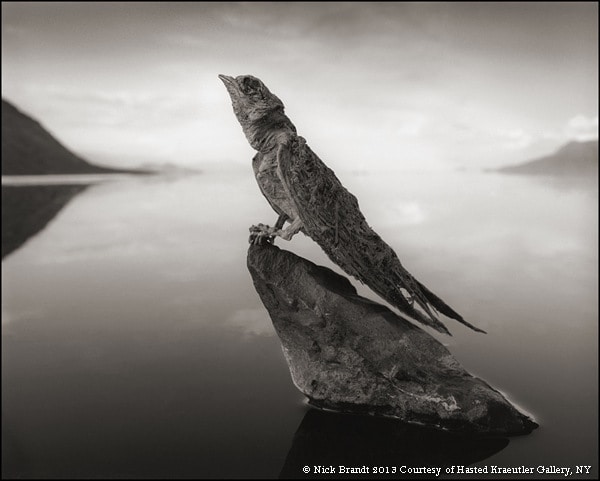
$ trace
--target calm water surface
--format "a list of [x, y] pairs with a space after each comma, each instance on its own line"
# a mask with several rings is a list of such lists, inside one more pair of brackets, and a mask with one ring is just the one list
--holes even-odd
[[[541, 427], [531, 435], [476, 444], [414, 433], [389, 434], [389, 425], [366, 426], [351, 416], [314, 414], [293, 385], [268, 315], [254, 290], [245, 263], [249, 225], [257, 222], [274, 223], [275, 217], [248, 172], [230, 175], [210, 174], [181, 178], [132, 178], [94, 184], [75, 196], [40, 233], [2, 261], [2, 470], [5, 477], [273, 477], [294, 475], [296, 461], [335, 463], [351, 452], [356, 466], [377, 462], [391, 465], [560, 466], [590, 465], [597, 477], [598, 283], [598, 186], [561, 185], [541, 179], [473, 173], [339, 175], [358, 198], [369, 223], [395, 248], [406, 268], [489, 335], [476, 334], [449, 320], [452, 339], [434, 333], [469, 371], [485, 379], [537, 419]], [[300, 234], [290, 243], [278, 240], [279, 245], [320, 264], [333, 267], [316, 245]], [[562, 477], [556, 474], [529, 476], [549, 479]], [[361, 294], [379, 299], [360, 285]], [[317, 459], [315, 446], [323, 446]]]

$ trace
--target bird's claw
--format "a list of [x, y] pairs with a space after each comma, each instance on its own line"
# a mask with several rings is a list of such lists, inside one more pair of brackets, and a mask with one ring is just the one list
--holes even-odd
[[251, 233], [249, 237], [249, 243], [253, 245], [261, 246], [266, 244], [273, 243], [273, 236], [267, 235], [269, 234], [262, 232], [258, 232], [260, 233]]
[[261, 224], [250, 226], [249, 232], [250, 230], [249, 243], [255, 245], [261, 246], [267, 243], [273, 243], [275, 237], [272, 233], [272, 229], [267, 225]]

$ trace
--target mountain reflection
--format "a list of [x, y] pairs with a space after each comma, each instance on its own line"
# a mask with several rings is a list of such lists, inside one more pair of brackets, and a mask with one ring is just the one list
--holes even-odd
[[[333, 413], [310, 409], [304, 417], [294, 436], [292, 444], [279, 477], [284, 479], [304, 477], [322, 477], [323, 474], [314, 474], [316, 466], [335, 467], [337, 472], [326, 476], [344, 478], [350, 476], [339, 473], [339, 466], [354, 467], [360, 468], [364, 466], [368, 467], [368, 474], [352, 474], [352, 478], [382, 478], [381, 474], [377, 475], [373, 473], [373, 467], [432, 467], [443, 468], [455, 465], [466, 466], [485, 459], [505, 448], [509, 442], [508, 438], [494, 437], [475, 437], [404, 424], [394, 420], [384, 418]], [[304, 474], [303, 469], [307, 465], [310, 469], [310, 474]], [[399, 478], [403, 477], [402, 473], [396, 472], [393, 477]], [[405, 477], [414, 477], [406, 472]]]
[[8, 186], [2, 185], [2, 259], [23, 245], [27, 240], [39, 232], [77, 195], [86, 189], [89, 185], [46, 185], [24, 186]]

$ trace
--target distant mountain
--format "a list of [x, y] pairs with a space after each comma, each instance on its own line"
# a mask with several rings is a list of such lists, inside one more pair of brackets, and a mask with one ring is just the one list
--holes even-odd
[[158, 173], [165, 175], [170, 175], [201, 174], [202, 170], [195, 168], [177, 164], [170, 162], [159, 163], [157, 162], [146, 162], [140, 165], [141, 169]]
[[2, 99], [2, 138], [1, 155], [2, 175], [29, 175], [62, 174], [113, 173], [134, 172], [129, 171], [106, 168], [91, 164], [71, 152], [56, 139], [37, 121], [20, 111], [6, 100]]
[[497, 169], [495, 171], [509, 174], [542, 175], [568, 177], [598, 176], [598, 140], [583, 142], [571, 142], [565, 145], [553, 154], [520, 164], [505, 167]]

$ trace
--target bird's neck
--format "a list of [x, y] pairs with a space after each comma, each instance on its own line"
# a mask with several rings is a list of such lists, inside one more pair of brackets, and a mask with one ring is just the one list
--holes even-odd
[[295, 135], [296, 131], [295, 127], [288, 117], [281, 112], [271, 112], [242, 126], [246, 137], [252, 147], [256, 150], [262, 153], [266, 153], [272, 150], [287, 139], [291, 135]]

